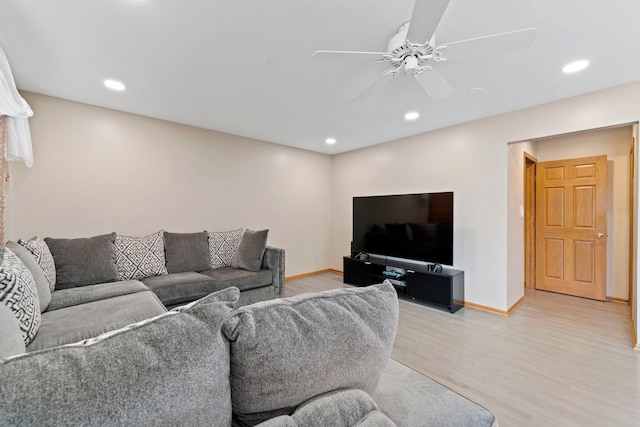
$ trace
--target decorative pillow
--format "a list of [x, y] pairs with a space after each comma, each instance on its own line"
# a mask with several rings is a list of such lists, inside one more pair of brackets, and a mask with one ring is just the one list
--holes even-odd
[[240, 228], [236, 230], [223, 232], [208, 232], [209, 256], [209, 267], [212, 269], [231, 266], [239, 244], [245, 229]]
[[116, 267], [121, 280], [138, 280], [149, 277], [168, 274], [165, 264], [164, 239], [164, 233], [162, 230], [154, 234], [143, 237], [135, 237], [116, 235], [115, 239]]
[[208, 233], [205, 231], [193, 233], [176, 233], [164, 232], [166, 260], [166, 266], [168, 273], [176, 273], [193, 271], [197, 272], [209, 270], [209, 256]]
[[53, 257], [47, 244], [44, 240], [36, 236], [28, 241], [25, 241], [21, 239], [17, 242], [29, 250], [33, 255], [37, 262], [43, 270], [51, 291], [55, 291], [56, 279], [56, 269]]
[[63, 289], [94, 284], [118, 281], [119, 277], [115, 262], [115, 255], [114, 240], [117, 233], [113, 233], [86, 238], [67, 239], [45, 238], [54, 260], [56, 269], [56, 289]]
[[20, 244], [13, 242], [7, 242], [6, 247], [12, 251], [29, 270], [33, 277], [37, 292], [39, 303], [39, 308], [41, 313], [47, 310], [52, 298], [48, 280], [47, 280], [43, 271], [29, 250]]
[[231, 410], [229, 376], [229, 344], [220, 331], [220, 325], [231, 311], [239, 296], [238, 288], [228, 288], [195, 302], [181, 311], [168, 312], [154, 318], [81, 342], [42, 350], [14, 357], [0, 362], [0, 390], [6, 391], [0, 400], [0, 411], [3, 425], [106, 425], [123, 424], [137, 426], [175, 425], [198, 426], [231, 426]]
[[7, 305], [18, 319], [23, 336], [25, 344], [29, 344], [35, 336], [38, 330], [41, 319], [39, 304], [35, 282], [33, 277], [29, 270], [9, 248], [5, 248], [0, 263], [0, 303]]
[[231, 382], [234, 416], [237, 422], [253, 425], [272, 417], [290, 413], [294, 408], [310, 398], [334, 390], [352, 388], [371, 393], [375, 388], [390, 356], [398, 320], [398, 308], [397, 295], [392, 284], [385, 280], [385, 283], [362, 288], [341, 289], [261, 302], [236, 309], [222, 326], [222, 331], [231, 342]]
[[247, 230], [243, 234], [232, 262], [233, 267], [255, 272], [260, 271], [262, 265], [262, 261], [266, 247], [268, 233], [269, 229], [257, 231]]

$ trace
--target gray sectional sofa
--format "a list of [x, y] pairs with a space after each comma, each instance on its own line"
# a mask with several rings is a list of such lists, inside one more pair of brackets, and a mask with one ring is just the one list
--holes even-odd
[[[50, 238], [7, 243], [2, 250], [2, 263], [0, 267], [0, 304], [12, 307], [20, 321], [25, 339], [24, 345], [18, 344], [17, 352], [38, 350], [76, 342], [162, 314], [169, 309], [201, 298], [209, 294], [232, 286], [241, 290], [238, 305], [284, 296], [284, 250], [266, 246], [267, 231], [235, 230], [230, 232], [167, 233], [162, 231], [146, 237], [121, 236], [113, 233], [87, 238], [68, 239]], [[33, 296], [18, 289], [29, 289], [26, 279], [36, 287]]]
[[[389, 282], [368, 287], [338, 290], [259, 302], [237, 308], [240, 290], [232, 287], [211, 294], [190, 304], [131, 325], [79, 342], [16, 355], [0, 360], [0, 419], [5, 425], [70, 426], [107, 425], [165, 426], [256, 426], [266, 427], [375, 426], [496, 426], [495, 417], [487, 410], [390, 358], [398, 320], [397, 294]], [[4, 322], [0, 346], [5, 348], [12, 317], [14, 330], [22, 327], [6, 306], [0, 303], [0, 322]], [[142, 289], [132, 295], [148, 293], [151, 300], [156, 295]]]
[[196, 300], [210, 293], [231, 286], [241, 289], [241, 305], [284, 296], [284, 250], [266, 246], [268, 230], [257, 231], [240, 229], [227, 232], [172, 233], [163, 231], [144, 237], [123, 236], [113, 233], [82, 239], [70, 239], [48, 238], [44, 239], [54, 259], [56, 274], [55, 290], [123, 280], [139, 280], [152, 290], [164, 305], [169, 308]]

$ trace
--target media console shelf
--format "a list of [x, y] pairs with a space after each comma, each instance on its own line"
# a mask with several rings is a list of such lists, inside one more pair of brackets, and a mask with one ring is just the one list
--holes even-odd
[[448, 310], [453, 314], [464, 306], [464, 272], [459, 270], [443, 268], [441, 272], [428, 271], [427, 266], [419, 266], [399, 261], [388, 261], [384, 259], [374, 258], [363, 260], [345, 256], [343, 260], [344, 283], [360, 286], [366, 286], [383, 282], [386, 278], [394, 285], [399, 297], [405, 299]]

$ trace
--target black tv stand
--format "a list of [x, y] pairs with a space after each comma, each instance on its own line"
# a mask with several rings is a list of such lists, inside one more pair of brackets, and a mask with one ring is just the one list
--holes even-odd
[[454, 313], [464, 306], [464, 271], [446, 268], [438, 272], [431, 271], [434, 264], [418, 265], [396, 260], [391, 262], [385, 258], [377, 258], [373, 257], [364, 260], [345, 256], [343, 260], [344, 283], [360, 286], [366, 286], [383, 282], [386, 278], [393, 284], [400, 298], [447, 310]]

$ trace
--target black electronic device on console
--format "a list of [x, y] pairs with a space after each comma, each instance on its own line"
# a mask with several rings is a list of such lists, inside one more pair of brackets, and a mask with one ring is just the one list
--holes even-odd
[[441, 273], [443, 269], [442, 266], [442, 265], [435, 263], [437, 264], [431, 264], [427, 265], [427, 271], [438, 273]]

